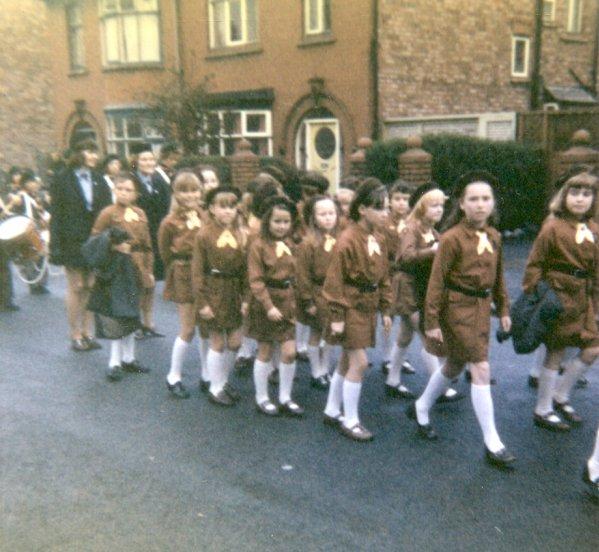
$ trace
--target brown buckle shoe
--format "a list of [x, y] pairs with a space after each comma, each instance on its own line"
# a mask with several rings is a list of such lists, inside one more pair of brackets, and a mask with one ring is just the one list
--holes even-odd
[[279, 410], [282, 414], [293, 417], [301, 417], [304, 413], [304, 409], [292, 400], [279, 404]]
[[565, 420], [569, 422], [573, 425], [582, 425], [583, 419], [574, 409], [569, 402], [561, 403], [554, 400], [553, 403], [555, 410], [561, 414]]
[[345, 436], [351, 439], [359, 442], [363, 442], [372, 441], [374, 437], [372, 433], [359, 423], [358, 423], [350, 428], [346, 427], [344, 424], [340, 424], [339, 427], [340, 432]]
[[73, 351], [80, 352], [85, 352], [90, 350], [88, 345], [86, 341], [85, 340], [80, 338], [81, 339], [72, 339], [71, 342], [71, 348]]
[[267, 399], [260, 403], [256, 403], [256, 409], [261, 413], [268, 416], [279, 416], [280, 414], [279, 409], [276, 404]]
[[222, 390], [215, 394], [209, 391], [208, 394], [208, 400], [214, 404], [227, 407], [234, 406], [235, 402], [223, 388]]
[[[571, 428], [569, 424], [561, 420], [558, 415], [554, 412], [550, 412], [544, 415], [540, 415], [535, 413], [533, 420], [535, 425], [542, 428], [557, 432], [568, 432]], [[551, 420], [552, 416], [558, 419]]]

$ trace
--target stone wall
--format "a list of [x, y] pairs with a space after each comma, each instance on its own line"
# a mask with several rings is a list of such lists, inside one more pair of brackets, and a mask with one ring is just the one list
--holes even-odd
[[54, 136], [54, 115], [51, 98], [52, 88], [49, 56], [51, 52], [47, 35], [46, 4], [41, 0], [0, 0], [0, 167], [5, 170], [11, 165], [37, 166], [46, 154], [55, 149]]

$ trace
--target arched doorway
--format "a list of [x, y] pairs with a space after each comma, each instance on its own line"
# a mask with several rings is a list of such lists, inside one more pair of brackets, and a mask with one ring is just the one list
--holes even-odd
[[295, 151], [296, 165], [303, 170], [316, 171], [327, 177], [330, 183], [331, 191], [336, 190], [339, 182], [342, 168], [342, 151], [341, 134], [339, 121], [328, 108], [318, 107], [312, 109], [304, 114], [298, 125], [295, 142]]

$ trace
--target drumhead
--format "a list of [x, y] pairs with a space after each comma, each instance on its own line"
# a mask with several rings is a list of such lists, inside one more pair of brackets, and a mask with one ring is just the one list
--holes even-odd
[[33, 223], [28, 217], [22, 216], [14, 216], [0, 223], [0, 241], [10, 241], [26, 233]]

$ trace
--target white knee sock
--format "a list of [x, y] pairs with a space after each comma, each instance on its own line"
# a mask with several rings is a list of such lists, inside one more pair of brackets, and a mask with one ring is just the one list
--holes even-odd
[[565, 369], [561, 376], [557, 380], [557, 381], [553, 398], [558, 402], [563, 404], [568, 402], [570, 398], [570, 394], [572, 389], [581, 375], [586, 371], [587, 365], [578, 357], [574, 357], [565, 364]]
[[441, 367], [442, 363], [438, 357], [430, 353], [423, 347], [421, 349], [421, 358], [430, 376], [437, 370]]
[[431, 376], [425, 389], [420, 398], [416, 401], [415, 405], [418, 422], [422, 425], [425, 425], [429, 423], [429, 413], [430, 409], [435, 403], [436, 399], [444, 393], [450, 385], [451, 381], [450, 379], [445, 377], [440, 369], [437, 369]]
[[209, 348], [207, 355], [207, 368], [210, 384], [210, 392], [214, 395], [218, 394], [224, 387], [226, 380], [224, 372], [224, 354]]
[[178, 336], [175, 340], [172, 349], [170, 370], [167, 376], [167, 380], [170, 385], [173, 385], [182, 380], [182, 367], [185, 355], [189, 347], [189, 343], [182, 339]]
[[296, 366], [296, 362], [288, 363], [280, 362], [279, 367], [279, 402], [282, 404], [291, 400], [291, 395]]
[[270, 362], [263, 362], [257, 359], [254, 362], [253, 375], [255, 390], [255, 394], [256, 402], [259, 404], [269, 399], [268, 390], [268, 377], [272, 369], [272, 366]]
[[307, 351], [310, 327], [298, 322], [296, 324], [296, 349], [298, 353], [306, 353]]
[[395, 387], [399, 385], [401, 381], [401, 368], [407, 351], [407, 347], [401, 347], [394, 343], [392, 347], [392, 354], [388, 374], [386, 380], [386, 384]]
[[242, 339], [242, 343], [237, 356], [239, 358], [250, 358], [254, 355], [255, 345], [255, 341], [248, 337], [244, 336]]
[[307, 345], [307, 352], [310, 363], [311, 372], [312, 378], [317, 378], [323, 375], [321, 367], [320, 350], [319, 346]]
[[122, 353], [122, 362], [129, 363], [133, 362], [135, 359], [135, 337], [133, 333], [121, 339]]
[[121, 339], [115, 340], [110, 340], [110, 355], [109, 366], [111, 367], [120, 366], [122, 359], [122, 352]]
[[490, 385], [479, 385], [471, 384], [471, 398], [473, 407], [480, 427], [482, 431], [485, 444], [491, 453], [498, 453], [504, 446], [496, 430], [494, 415], [494, 407], [492, 398]]
[[533, 358], [533, 363], [529, 373], [530, 377], [539, 378], [540, 376], [546, 354], [546, 349], [544, 345], [541, 345], [535, 352]]
[[330, 371], [331, 358], [332, 350], [332, 346], [326, 343], [324, 343], [321, 348], [321, 359], [322, 375], [328, 375]]
[[343, 396], [344, 418], [343, 424], [348, 428], [351, 428], [359, 423], [358, 408], [362, 385], [362, 383], [348, 381], [346, 378], [343, 382], [343, 390], [342, 388]]
[[200, 376], [202, 381], [208, 382], [210, 377], [208, 368], [207, 363], [207, 358], [209, 346], [209, 338], [202, 338], [200, 335], [199, 339], [199, 343], [200, 367]]
[[326, 406], [324, 412], [326, 415], [337, 418], [341, 413], [341, 406], [343, 398], [343, 391], [344, 377], [335, 370], [330, 382]]
[[592, 481], [596, 481], [599, 476], [599, 429], [598, 429], [593, 452], [591, 456], [588, 461], [589, 473]]
[[537, 394], [537, 401], [535, 409], [535, 413], [539, 415], [544, 416], [553, 410], [553, 406], [552, 402], [554, 394], [555, 386], [558, 376], [557, 370], [551, 370], [543, 367], [540, 373]]

